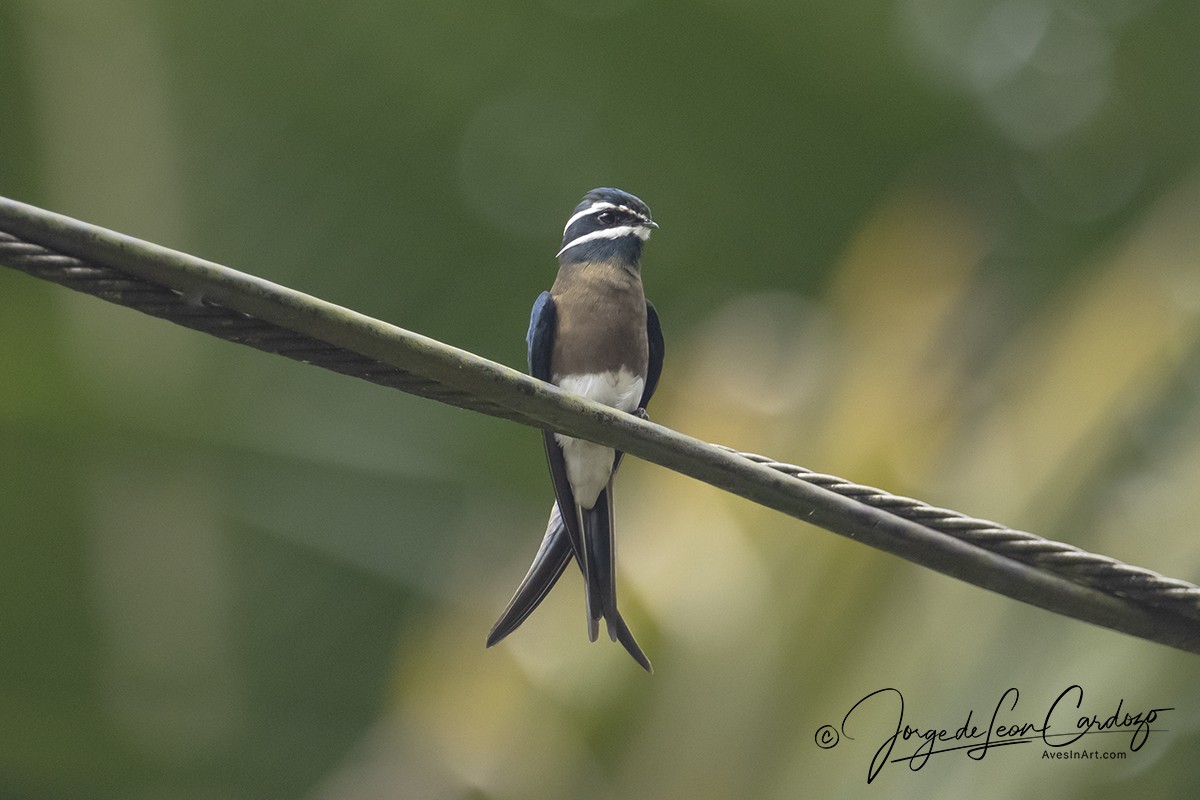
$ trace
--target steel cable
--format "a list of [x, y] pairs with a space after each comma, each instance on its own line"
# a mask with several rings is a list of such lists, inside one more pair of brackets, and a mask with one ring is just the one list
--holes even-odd
[[758, 455], [706, 443], [574, 397], [493, 362], [248, 275], [0, 197], [0, 264], [208, 334], [424, 397], [539, 428], [552, 428], [610, 445], [944, 573], [1051, 610], [1200, 654], [1200, 587], [1062, 543]]

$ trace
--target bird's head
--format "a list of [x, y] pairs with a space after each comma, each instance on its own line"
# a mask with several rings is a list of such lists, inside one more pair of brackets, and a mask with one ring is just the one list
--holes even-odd
[[608, 260], [636, 267], [640, 261], [643, 243], [648, 239], [652, 230], [660, 227], [652, 220], [649, 207], [636, 196], [615, 188], [597, 188], [588, 192], [577, 206], [565, 225], [562, 248], [557, 255], [561, 263]]

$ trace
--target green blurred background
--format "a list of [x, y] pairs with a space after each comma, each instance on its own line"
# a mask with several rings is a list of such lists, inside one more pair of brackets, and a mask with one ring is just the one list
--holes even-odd
[[[471, 0], [336, 3], [0, 0], [0, 193], [227, 264], [519, 367], [531, 300], [552, 281], [561, 223], [587, 188], [614, 184], [646, 198], [662, 227], [646, 250], [645, 283], [664, 320], [669, 355], [653, 418], [688, 433], [985, 516], [1192, 581], [1200, 580], [1194, 521], [1200, 514], [1200, 6], [1190, 0], [910, 0], [888, 2]], [[876, 744], [869, 735], [821, 751], [813, 734], [876, 688], [902, 689], [912, 724], [956, 728], [969, 709], [983, 721], [1010, 685], [1030, 720], [1070, 683], [1084, 686], [1086, 713], [1174, 706], [1146, 747], [1123, 761], [1043, 761], [1039, 745], [888, 767], [868, 790], [885, 797], [1182, 796], [1200, 782], [1198, 658], [1053, 615], [942, 577], [634, 460], [619, 480], [621, 592], [628, 619], [657, 667], [648, 677], [615, 644], [586, 642], [581, 583], [575, 570], [519, 632], [491, 651], [482, 642], [537, 547], [551, 499], [536, 433], [229, 344], [0, 268], [0, 798], [728, 798], [862, 797]], [[1089, 748], [1128, 750], [1124, 737], [1093, 736]]]

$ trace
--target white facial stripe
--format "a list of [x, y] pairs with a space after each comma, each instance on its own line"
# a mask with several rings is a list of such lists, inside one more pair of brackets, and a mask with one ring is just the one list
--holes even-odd
[[635, 235], [644, 241], [648, 239], [652, 229], [644, 225], [626, 225], [594, 231], [576, 238], [563, 247], [555, 257], [558, 257], [571, 248], [584, 243], [600, 239], [613, 239], [629, 235]]
[[607, 209], [613, 209], [627, 212], [633, 214], [642, 220], [646, 218], [641, 212], [626, 206], [612, 203], [605, 201], [597, 201], [585, 209], [576, 213], [569, 218], [564, 228], [564, 235], [570, 226], [582, 218]]
[[618, 207], [615, 204], [603, 201], [597, 201], [587, 208], [576, 213], [569, 218], [564, 228], [564, 235], [569, 227], [580, 219], [584, 217], [605, 209], [614, 209]]

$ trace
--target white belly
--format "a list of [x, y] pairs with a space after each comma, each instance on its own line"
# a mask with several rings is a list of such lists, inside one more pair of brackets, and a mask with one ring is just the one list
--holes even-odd
[[[606, 486], [611, 475], [615, 454], [612, 448], [556, 433], [556, 440], [563, 449], [567, 476], [577, 504], [585, 508], [593, 508], [599, 494]], [[636, 410], [644, 388], [643, 379], [623, 368], [619, 371], [594, 374], [553, 376], [554, 382], [562, 389], [627, 412]]]

